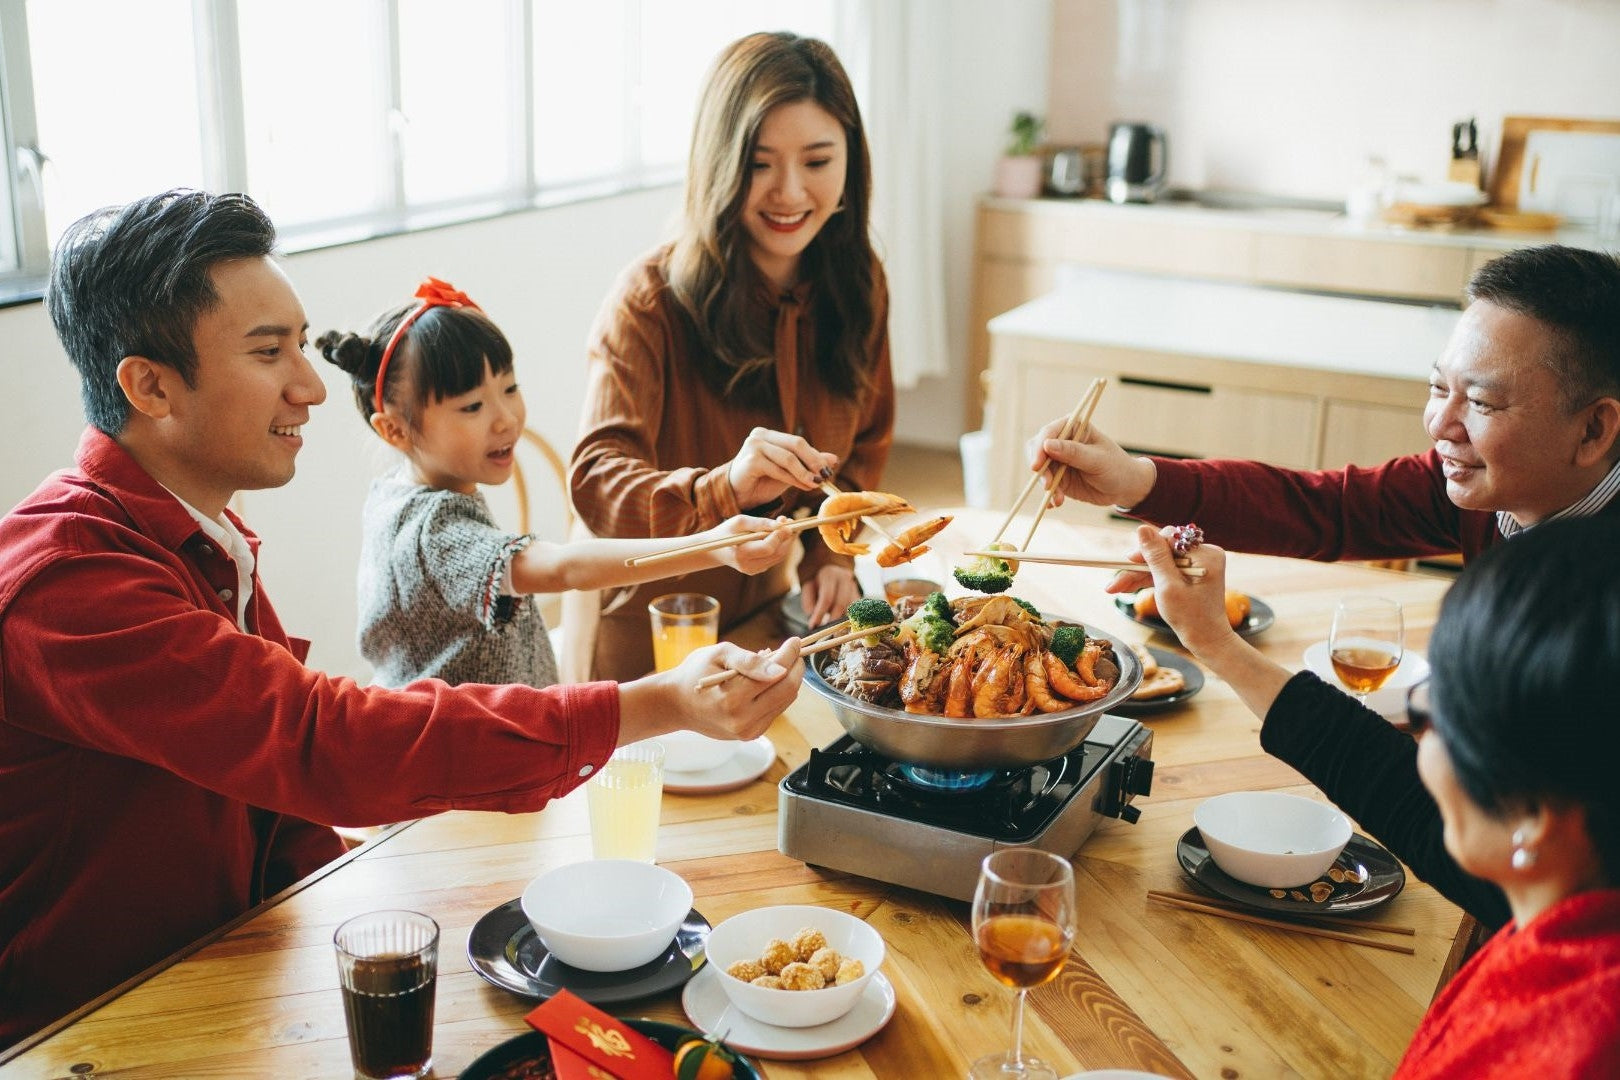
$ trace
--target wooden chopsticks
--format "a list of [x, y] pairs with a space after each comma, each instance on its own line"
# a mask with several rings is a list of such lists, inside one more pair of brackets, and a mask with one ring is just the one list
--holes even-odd
[[[1324, 928], [1324, 920], [1304, 913], [1296, 919], [1270, 918], [1252, 914], [1229, 902], [1187, 894], [1148, 890], [1147, 899], [1180, 909], [1262, 926], [1410, 955], [1416, 954], [1413, 946], [1378, 939], [1345, 930]], [[1337, 921], [1331, 925], [1415, 937], [1414, 928], [1382, 923]]]
[[[1116, 570], [1147, 571], [1148, 566], [1127, 560], [1092, 558], [1061, 553], [1037, 553], [1003, 550], [970, 550], [962, 554], [967, 557], [983, 556], [997, 558], [1012, 562], [1028, 562]], [[1182, 568], [1184, 576], [1192, 578], [1203, 577], [1206, 572], [1204, 568], [1193, 566], [1190, 558], [1180, 557], [1175, 560], [1177, 566]]]
[[[1071, 422], [1071, 430], [1062, 437], [1068, 439], [1081, 440], [1088, 434], [1091, 418], [1107, 384], [1107, 378], [1098, 377], [1094, 379], [1084, 398], [1078, 419]], [[1053, 472], [1052, 479], [1044, 495], [1043, 500], [1021, 547], [1028, 548], [1042, 519], [1051, 506], [1054, 497], [1069, 467], [1065, 464], [1059, 464]]]
[[[864, 523], [891, 544], [898, 544], [897, 539], [881, 525], [874, 520], [869, 519]], [[845, 493], [830, 481], [825, 481], [819, 486], [829, 497]]]
[[[898, 627], [898, 621], [890, 623], [846, 633], [822, 640], [801, 650], [800, 657], [808, 656], [827, 651], [851, 641]], [[697, 685], [701, 690], [717, 685], [739, 674], [734, 669], [728, 669], [723, 671], [713, 673], [700, 679]], [[817, 633], [823, 633], [840, 625], [848, 626], [846, 619], [843, 624], [836, 624]]]
[[625, 566], [638, 566], [750, 542], [778, 530], [798, 532], [821, 525], [845, 521], [867, 516], [871, 510], [857, 510], [843, 513], [782, 521], [767, 529], [696, 542], [625, 560]]
[[[1084, 424], [1089, 424], [1089, 418], [1106, 383], [1106, 379], [1100, 377], [1094, 379], [1080, 400], [1059, 435], [1062, 439], [1072, 439]], [[1033, 474], [1016, 500], [998, 529], [985, 546], [989, 547], [999, 541], [1047, 470], [1042, 470]], [[1054, 475], [1054, 483], [1061, 474], [1057, 471]]]

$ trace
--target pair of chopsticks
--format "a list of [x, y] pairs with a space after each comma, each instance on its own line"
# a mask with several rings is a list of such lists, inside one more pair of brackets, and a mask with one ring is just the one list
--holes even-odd
[[[898, 539], [875, 520], [868, 518], [864, 523], [891, 544], [898, 545]], [[843, 491], [830, 481], [825, 481], [820, 486], [821, 490], [830, 497], [843, 494]]]
[[[894, 622], [828, 637], [821, 636], [849, 625], [847, 619], [817, 632], [813, 637], [821, 637], [819, 641], [801, 650], [800, 657], [808, 656], [827, 651], [852, 641], [895, 628], [899, 623]], [[732, 668], [707, 675], [698, 681], [698, 688], [705, 689], [727, 681], [739, 673]]]
[[791, 532], [799, 532], [825, 524], [830, 524], [860, 518], [869, 514], [870, 510], [858, 510], [839, 514], [819, 516], [783, 521], [767, 529], [736, 534], [724, 537], [691, 543], [625, 560], [625, 565], [633, 567], [663, 561], [697, 553], [738, 545], [759, 539], [773, 531], [784, 530]]
[[[1088, 433], [1091, 417], [1107, 384], [1107, 378], [1097, 377], [1092, 382], [1058, 435], [1061, 440], [1073, 440], [1082, 438]], [[1056, 466], [1051, 471], [1051, 480], [1040, 508], [1021, 547], [1028, 547], [1042, 518], [1052, 504], [1053, 497], [1068, 469], [1067, 464], [1049, 463]], [[1033, 474], [994, 535], [984, 546], [989, 547], [997, 543], [1048, 470], [1042, 470]]]
[[[1148, 571], [1146, 564], [1126, 560], [1093, 558], [1057, 553], [1037, 553], [1003, 550], [971, 550], [963, 553], [967, 557], [981, 556], [997, 558], [1012, 562], [1027, 562], [1126, 571]], [[1193, 566], [1190, 558], [1178, 557], [1175, 561], [1176, 565], [1182, 568], [1184, 576], [1191, 578], [1203, 577], [1206, 573], [1205, 568]]]
[[1176, 908], [1247, 923], [1415, 956], [1415, 949], [1410, 945], [1387, 941], [1342, 929], [1330, 929], [1326, 927], [1355, 927], [1360, 930], [1415, 937], [1414, 928], [1385, 923], [1329, 921], [1304, 913], [1298, 918], [1269, 918], [1252, 914], [1230, 902], [1188, 894], [1148, 890], [1148, 899]]

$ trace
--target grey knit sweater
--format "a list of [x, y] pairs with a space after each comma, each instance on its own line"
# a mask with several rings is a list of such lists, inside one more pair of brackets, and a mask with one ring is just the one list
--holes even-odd
[[511, 559], [535, 538], [498, 529], [481, 494], [468, 495], [422, 486], [402, 471], [374, 480], [365, 503], [358, 591], [360, 652], [375, 669], [374, 683], [395, 688], [428, 676], [451, 683], [523, 683], [540, 688], [557, 683], [558, 672], [545, 625], [532, 596], [514, 596], [505, 591]]

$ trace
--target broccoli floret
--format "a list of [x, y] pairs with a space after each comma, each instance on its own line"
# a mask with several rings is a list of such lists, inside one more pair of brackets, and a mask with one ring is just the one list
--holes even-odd
[[1037, 621], [1044, 622], [1045, 620], [1039, 609], [1029, 602], [1012, 596], [1012, 600], [1032, 616]]
[[949, 623], [955, 624], [955, 614], [951, 608], [948, 600], [943, 592], [937, 591], [928, 594], [921, 609]]
[[930, 613], [924, 613], [918, 623], [915, 632], [918, 641], [923, 648], [936, 653], [945, 653], [955, 641], [955, 631], [951, 623]]
[[1085, 629], [1081, 626], [1075, 625], [1064, 625], [1055, 629], [1048, 649], [1067, 667], [1073, 668], [1076, 660], [1083, 649], [1086, 641]]
[[895, 621], [895, 612], [888, 603], [881, 599], [873, 597], [857, 599], [846, 608], [846, 615], [852, 631], [885, 625]]
[[1003, 592], [1011, 587], [1013, 579], [1012, 568], [1006, 560], [990, 556], [977, 556], [964, 566], [953, 568], [953, 577], [964, 587], [978, 592], [991, 593]]

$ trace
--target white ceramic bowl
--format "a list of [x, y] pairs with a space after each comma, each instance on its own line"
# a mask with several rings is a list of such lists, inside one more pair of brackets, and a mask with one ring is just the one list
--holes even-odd
[[683, 730], [662, 734], [656, 738], [665, 748], [665, 770], [680, 772], [696, 772], [713, 768], [729, 760], [742, 744], [738, 741], [716, 739], [694, 732]]
[[[779, 905], [750, 910], [729, 918], [712, 929], [707, 944], [707, 955], [730, 1002], [748, 1017], [773, 1026], [798, 1028], [816, 1026], [834, 1021], [852, 1009], [885, 958], [885, 946], [881, 935], [866, 922], [839, 910], [807, 905]], [[726, 969], [739, 960], [759, 959], [767, 943], [774, 939], [789, 941], [804, 927], [819, 929], [830, 947], [846, 958], [859, 959], [865, 968], [862, 976], [850, 982], [817, 990], [787, 990], [756, 986], [729, 975]]]
[[1350, 820], [1332, 805], [1282, 792], [1229, 792], [1203, 801], [1194, 812], [1194, 822], [1217, 866], [1234, 879], [1264, 888], [1291, 888], [1312, 882], [1328, 871], [1352, 836]]
[[[1384, 686], [1368, 695], [1365, 705], [1386, 718], [1405, 723], [1406, 719], [1406, 694], [1411, 687], [1429, 675], [1429, 665], [1421, 654], [1406, 649], [1403, 654], [1401, 663]], [[1303, 661], [1309, 669], [1331, 685], [1344, 689], [1332, 668], [1328, 641], [1315, 642], [1304, 651]]]
[[650, 962], [666, 951], [692, 906], [693, 892], [679, 875], [654, 864], [630, 860], [592, 860], [560, 866], [532, 880], [521, 896], [522, 911], [546, 948], [562, 962], [584, 970], [602, 972], [627, 970]]

